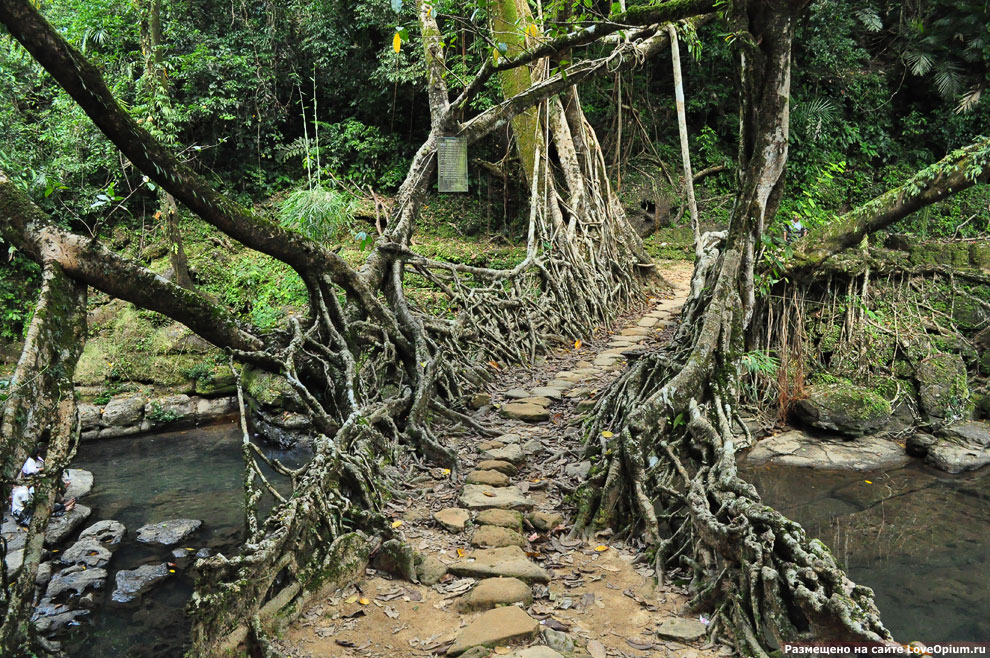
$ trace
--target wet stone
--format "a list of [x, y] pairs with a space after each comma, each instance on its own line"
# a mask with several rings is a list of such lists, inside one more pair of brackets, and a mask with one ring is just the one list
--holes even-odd
[[513, 402], [505, 404], [501, 407], [501, 414], [508, 418], [521, 420], [529, 422], [541, 422], [549, 419], [549, 413], [545, 407], [531, 403]]
[[502, 487], [510, 485], [510, 478], [506, 475], [498, 471], [490, 470], [475, 470], [467, 474], [465, 481], [468, 484], [472, 484], [487, 485], [497, 487]]
[[168, 566], [164, 563], [153, 565], [143, 565], [133, 570], [120, 571], [115, 575], [116, 586], [111, 597], [112, 601], [117, 604], [125, 604], [133, 602], [154, 585], [169, 576]]
[[522, 515], [518, 512], [510, 510], [496, 509], [487, 509], [479, 513], [475, 520], [479, 525], [498, 526], [521, 532], [522, 528]]
[[549, 575], [544, 569], [527, 558], [523, 550], [516, 545], [504, 548], [486, 549], [476, 550], [448, 567], [449, 571], [456, 575], [479, 578], [498, 577], [510, 577], [529, 582], [536, 582], [545, 583], [549, 581]]
[[461, 600], [459, 606], [463, 612], [482, 611], [505, 605], [512, 605], [518, 603], [529, 605], [534, 601], [531, 586], [516, 578], [487, 578], [479, 582], [476, 587], [466, 594]]
[[510, 546], [525, 546], [526, 542], [525, 538], [519, 533], [504, 527], [496, 526], [482, 525], [473, 532], [470, 542], [473, 546], [481, 548], [500, 548]]
[[137, 538], [138, 542], [170, 546], [180, 542], [191, 534], [201, 526], [202, 522], [198, 520], [186, 519], [174, 519], [146, 525], [137, 530]]
[[103, 520], [93, 524], [81, 532], [79, 536], [79, 540], [90, 539], [94, 539], [107, 546], [117, 546], [121, 541], [126, 531], [125, 526], [117, 520]]
[[533, 508], [533, 503], [524, 496], [523, 492], [514, 486], [504, 487], [492, 487], [485, 485], [470, 485], [465, 485], [459, 498], [460, 504], [469, 509], [480, 509], [493, 508], [526, 510]]
[[439, 524], [449, 531], [454, 532], [460, 532], [464, 530], [466, 524], [470, 518], [469, 512], [462, 508], [445, 508], [433, 514], [433, 519]]
[[97, 567], [103, 567], [111, 560], [112, 552], [104, 544], [93, 538], [88, 538], [79, 540], [57, 557], [61, 563], [67, 565], [84, 565], [88, 568]]
[[516, 466], [509, 462], [502, 460], [489, 459], [480, 462], [476, 465], [477, 470], [493, 470], [501, 472], [507, 475], [512, 476], [516, 474], [518, 470]]
[[480, 615], [477, 619], [462, 630], [448, 650], [446, 655], [457, 656], [476, 646], [493, 647], [497, 645], [503, 645], [524, 643], [536, 637], [539, 629], [538, 622], [517, 606], [507, 606], [490, 610]]

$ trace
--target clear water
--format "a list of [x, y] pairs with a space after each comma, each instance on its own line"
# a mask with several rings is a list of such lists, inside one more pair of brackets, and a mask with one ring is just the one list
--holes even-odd
[[[234, 550], [242, 536], [244, 511], [242, 481], [241, 433], [236, 423], [184, 431], [82, 444], [72, 466], [94, 472], [94, 490], [81, 501], [94, 509], [88, 524], [103, 519], [117, 519], [128, 527], [125, 541], [115, 553], [108, 569], [110, 573], [104, 602], [66, 645], [69, 655], [90, 658], [169, 658], [183, 654], [190, 627], [183, 610], [193, 590], [193, 567], [177, 568], [175, 575], [153, 587], [135, 607], [123, 608], [109, 604], [115, 571], [170, 560], [171, 549], [154, 548], [135, 542], [135, 530], [143, 524], [178, 518], [202, 519], [204, 525], [180, 547], [210, 548], [212, 552]], [[308, 457], [304, 451], [285, 452], [269, 451], [293, 466]]]
[[898, 641], [990, 641], [990, 467], [970, 474], [948, 475], [917, 464], [899, 470], [868, 474], [772, 466], [742, 469], [740, 474], [756, 486], [765, 502], [802, 524], [810, 535], [824, 540], [855, 582], [872, 587], [884, 621]]

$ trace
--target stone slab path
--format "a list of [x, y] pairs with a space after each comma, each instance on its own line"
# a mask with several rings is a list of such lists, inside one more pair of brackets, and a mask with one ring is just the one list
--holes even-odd
[[686, 610], [687, 595], [678, 587], [656, 587], [649, 567], [635, 564], [635, 549], [612, 541], [608, 531], [590, 541], [568, 540], [570, 506], [565, 500], [591, 466], [580, 461], [580, 415], [593, 405], [594, 398], [625, 366], [629, 350], [646, 349], [668, 338], [689, 288], [691, 265], [681, 263], [664, 270], [675, 289], [662, 299], [652, 299], [646, 312], [620, 319], [607, 339], [551, 356], [543, 369], [512, 373], [514, 380], [484, 400], [475, 414], [480, 421], [503, 432], [493, 440], [464, 432], [450, 436], [448, 442], [458, 448], [465, 469], [455, 482], [441, 469], [434, 469], [408, 483], [408, 492], [389, 503], [395, 529], [418, 552], [418, 585], [369, 568], [366, 579], [310, 607], [288, 631], [278, 647], [288, 656], [460, 656], [471, 658], [506, 655], [521, 658], [559, 658], [563, 656], [664, 656], [670, 658], [708, 658], [729, 653], [725, 649], [704, 646], [704, 623]]

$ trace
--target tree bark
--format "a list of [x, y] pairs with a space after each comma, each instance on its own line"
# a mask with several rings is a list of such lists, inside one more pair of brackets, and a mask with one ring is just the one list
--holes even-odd
[[672, 63], [675, 91], [675, 102], [684, 174], [684, 184], [686, 192], [693, 232], [696, 257], [701, 258], [701, 237], [697, 205], [695, 197], [694, 184], [691, 162], [685, 111], [685, 100], [681, 70], [678, 38], [676, 26], [670, 24], [667, 28], [671, 43]]

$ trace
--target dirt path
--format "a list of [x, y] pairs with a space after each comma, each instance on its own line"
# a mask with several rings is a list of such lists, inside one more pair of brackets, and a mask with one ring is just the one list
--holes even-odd
[[369, 568], [366, 579], [309, 608], [286, 634], [279, 649], [291, 656], [351, 657], [460, 655], [471, 658], [505, 655], [521, 658], [556, 658], [562, 656], [658, 656], [700, 658], [728, 653], [716, 647], [704, 647], [704, 622], [686, 612], [687, 597], [679, 587], [656, 587], [649, 567], [634, 564], [635, 548], [611, 540], [608, 531], [587, 542], [567, 539], [571, 507], [566, 499], [591, 464], [581, 461], [579, 414], [590, 406], [593, 398], [626, 364], [621, 352], [664, 341], [688, 292], [691, 265], [678, 262], [663, 273], [675, 285], [667, 299], [651, 300], [649, 312], [625, 319], [606, 345], [596, 344], [561, 353], [540, 370], [517, 371], [513, 376], [529, 380], [528, 385], [511, 386], [492, 396], [492, 405], [477, 411], [484, 423], [504, 433], [491, 441], [466, 433], [446, 437], [461, 453], [465, 474], [453, 480], [439, 468], [408, 482], [408, 494], [389, 503], [397, 530], [419, 555], [418, 585]]

